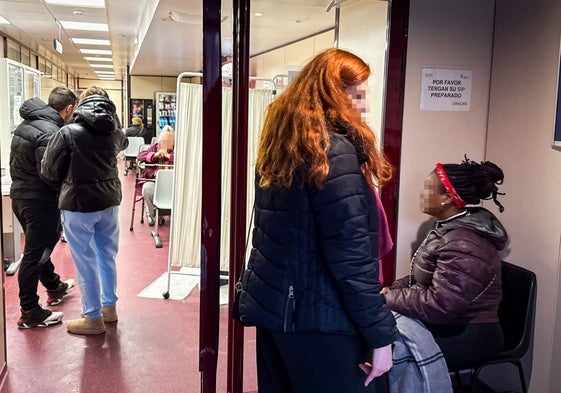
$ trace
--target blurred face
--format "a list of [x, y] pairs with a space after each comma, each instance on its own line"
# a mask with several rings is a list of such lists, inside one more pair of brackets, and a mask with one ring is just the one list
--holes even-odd
[[160, 137], [159, 144], [160, 149], [163, 149], [171, 151], [174, 147], [174, 143], [173, 136], [171, 133], [163, 133]]
[[446, 202], [446, 194], [440, 194], [441, 187], [441, 183], [436, 172], [431, 172], [424, 182], [423, 190], [420, 195], [420, 210], [423, 212], [439, 219], [444, 209], [441, 202]]
[[369, 104], [366, 98], [367, 94], [369, 90], [368, 86], [368, 82], [367, 80], [357, 85], [353, 86], [346, 89], [347, 94], [351, 100], [353, 108], [362, 114], [368, 112], [369, 108]]

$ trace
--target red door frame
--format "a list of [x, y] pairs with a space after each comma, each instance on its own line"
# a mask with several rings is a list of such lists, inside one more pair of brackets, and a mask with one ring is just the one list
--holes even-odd
[[221, 0], [203, 0], [203, 67], [202, 88], [203, 92], [202, 129], [202, 166], [204, 175], [202, 180], [201, 243], [201, 253], [199, 350], [199, 369], [201, 373], [201, 393], [215, 393], [218, 350], [219, 322], [219, 274], [221, 219], [221, 203], [222, 121], [222, 111], [215, 108], [222, 108], [221, 47]]
[[[409, 7], [409, 0], [395, 0], [391, 2], [390, 14], [390, 26], [386, 89], [386, 99], [384, 119], [383, 140], [383, 152], [387, 156], [395, 171], [394, 177], [381, 190], [381, 200], [387, 215], [390, 233], [394, 242], [397, 238], [397, 229], [400, 173], [401, 151], [405, 85], [405, 78], [407, 46]], [[396, 246], [383, 260], [384, 284], [389, 286], [395, 277]]]

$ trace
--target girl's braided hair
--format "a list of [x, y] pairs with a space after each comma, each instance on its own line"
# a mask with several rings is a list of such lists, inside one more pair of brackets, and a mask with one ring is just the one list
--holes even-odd
[[[458, 164], [442, 164], [443, 168], [451, 183], [459, 196], [468, 204], [479, 204], [481, 200], [488, 200], [492, 199], [501, 213], [505, 210], [503, 206], [497, 199], [497, 195], [504, 195], [504, 193], [499, 193], [497, 185], [503, 184], [504, 176], [503, 171], [495, 164], [488, 161], [483, 161], [480, 163], [468, 159], [466, 154], [462, 163]], [[441, 184], [441, 193], [447, 192]]]

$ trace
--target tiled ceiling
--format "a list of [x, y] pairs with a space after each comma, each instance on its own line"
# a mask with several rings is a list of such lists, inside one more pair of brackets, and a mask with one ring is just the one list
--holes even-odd
[[[69, 37], [107, 39], [111, 41], [112, 56], [116, 77], [120, 79], [129, 65], [131, 75], [160, 75], [175, 76], [184, 71], [199, 71], [202, 67], [202, 0], [105, 0], [105, 8], [94, 8], [86, 6], [67, 6], [47, 4], [45, 0], [0, 0], [0, 15], [9, 21], [11, 25], [0, 25], [0, 31], [18, 41], [55, 64], [62, 61], [73, 71], [83, 78], [95, 78], [96, 74], [84, 57], [77, 45], [70, 41]], [[255, 0], [250, 3], [251, 13], [260, 12], [262, 16], [251, 16], [250, 45], [251, 54], [259, 53], [333, 27], [335, 23], [335, 9], [325, 12], [330, 0]], [[222, 2], [222, 25], [223, 51], [232, 51], [232, 0]], [[78, 32], [58, 27], [60, 21], [76, 21], [108, 24], [109, 32]], [[57, 53], [52, 45], [54, 37], [62, 42], [63, 54]], [[175, 11], [185, 23], [171, 21], [170, 11]], [[79, 48], [109, 48], [81, 44]], [[353, 0], [344, 1], [340, 3], [351, 4]]]

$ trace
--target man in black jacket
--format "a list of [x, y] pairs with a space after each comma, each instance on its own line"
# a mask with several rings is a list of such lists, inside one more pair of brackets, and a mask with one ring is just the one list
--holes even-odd
[[47, 304], [53, 306], [60, 303], [63, 297], [74, 288], [74, 279], [61, 281], [50, 258], [53, 249], [60, 237], [61, 230], [60, 213], [58, 206], [59, 185], [50, 182], [40, 177], [40, 163], [49, 140], [63, 125], [71, 120], [77, 98], [71, 90], [65, 87], [56, 87], [50, 92], [47, 105], [37, 97], [25, 101], [19, 110], [21, 116], [24, 120], [15, 130], [11, 145], [10, 162], [10, 172], [12, 180], [10, 191], [13, 212], [22, 226], [25, 237], [25, 246], [18, 277], [21, 316], [17, 322], [19, 328], [45, 327], [62, 322], [63, 313], [50, 311], [41, 307], [37, 293], [39, 280], [47, 290], [48, 297]]

